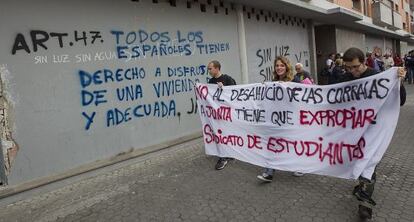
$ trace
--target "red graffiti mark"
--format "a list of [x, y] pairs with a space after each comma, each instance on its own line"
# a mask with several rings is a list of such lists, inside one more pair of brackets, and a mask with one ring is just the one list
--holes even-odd
[[223, 133], [221, 129], [218, 129], [216, 134], [213, 129], [209, 124], [205, 124], [203, 128], [205, 142], [208, 144], [212, 143], [228, 145], [235, 146], [243, 147], [244, 143], [244, 141], [242, 137], [237, 135], [225, 135], [221, 134]]
[[208, 93], [208, 87], [205, 85], [199, 85], [199, 86], [195, 88], [196, 96], [197, 99], [206, 100]]
[[299, 116], [301, 125], [322, 125], [332, 127], [340, 126], [344, 128], [351, 126], [352, 130], [359, 127], [364, 127], [366, 123], [371, 123], [374, 119], [376, 115], [374, 109], [366, 109], [364, 110], [360, 109], [356, 110], [353, 106], [351, 109], [327, 110], [323, 110], [314, 112], [307, 110], [300, 110], [300, 114]]
[[330, 165], [342, 164], [344, 163], [343, 158], [344, 153], [348, 155], [349, 161], [351, 162], [357, 159], [361, 159], [364, 157], [364, 153], [363, 149], [366, 145], [365, 140], [362, 136], [357, 144], [347, 144], [343, 142], [335, 143], [328, 143], [328, 146], [324, 147], [322, 143], [323, 139], [324, 138], [320, 137], [318, 142], [314, 141], [298, 141], [294, 140], [292, 141], [284, 138], [280, 138], [270, 137], [267, 144], [267, 150], [277, 154], [282, 152], [286, 153], [290, 153], [290, 150], [294, 150], [294, 151], [297, 156], [312, 157], [316, 156], [321, 162], [328, 161]]
[[200, 111], [201, 115], [206, 117], [215, 119], [216, 120], [222, 120], [232, 122], [231, 109], [230, 107], [224, 106], [220, 106], [219, 108], [215, 109], [213, 107], [206, 105], [208, 106], [200, 106]]

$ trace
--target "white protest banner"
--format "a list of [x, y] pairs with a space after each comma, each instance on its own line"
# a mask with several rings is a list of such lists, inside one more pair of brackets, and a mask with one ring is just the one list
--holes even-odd
[[362, 175], [367, 178], [371, 178], [373, 171], [385, 152], [391, 140], [397, 124], [400, 107], [399, 90], [400, 86], [396, 67], [379, 74], [349, 82], [326, 86], [308, 85], [290, 82], [268, 82], [264, 83], [230, 86], [219, 88], [214, 84], [197, 84], [195, 88], [205, 145], [206, 154], [224, 157], [232, 157], [256, 165], [280, 170], [327, 175], [342, 178], [351, 178], [355, 179]]

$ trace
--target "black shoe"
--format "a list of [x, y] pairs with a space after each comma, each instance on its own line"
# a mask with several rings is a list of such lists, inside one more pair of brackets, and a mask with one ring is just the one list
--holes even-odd
[[224, 169], [228, 162], [227, 158], [219, 158], [219, 159], [215, 166], [215, 169], [218, 170]]
[[272, 182], [273, 176], [271, 175], [265, 174], [267, 173], [263, 173], [263, 174], [257, 176], [258, 179], [264, 182]]
[[364, 219], [363, 220], [367, 219], [371, 219], [372, 217], [372, 209], [368, 207], [361, 205], [359, 205], [359, 209], [358, 212], [360, 219]]
[[376, 205], [376, 202], [372, 199], [368, 193], [364, 191], [363, 186], [365, 185], [361, 184], [358, 184], [360, 185], [355, 186], [353, 192], [352, 191], [353, 195], [357, 198], [357, 200], [366, 202], [374, 206]]

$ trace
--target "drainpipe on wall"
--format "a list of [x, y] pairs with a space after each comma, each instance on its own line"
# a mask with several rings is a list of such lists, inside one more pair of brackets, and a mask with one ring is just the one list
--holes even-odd
[[248, 76], [247, 54], [246, 40], [245, 29], [245, 25], [243, 12], [242, 5], [237, 4], [239, 5], [236, 5], [237, 15], [237, 25], [239, 44], [239, 50], [241, 69], [241, 84], [245, 84], [249, 83]]

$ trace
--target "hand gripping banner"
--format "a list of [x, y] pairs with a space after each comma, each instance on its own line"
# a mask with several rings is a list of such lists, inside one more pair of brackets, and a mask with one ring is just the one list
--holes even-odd
[[219, 87], [214, 84], [197, 84], [195, 90], [202, 127], [206, 154], [224, 157], [232, 157], [245, 162], [264, 167], [287, 171], [296, 171], [343, 178], [357, 178], [361, 175], [367, 178], [371, 178], [373, 172], [389, 145], [396, 127], [399, 115], [399, 90], [400, 86], [396, 67], [379, 74], [349, 82], [323, 86], [302, 84], [290, 82], [270, 82], [253, 84]]

